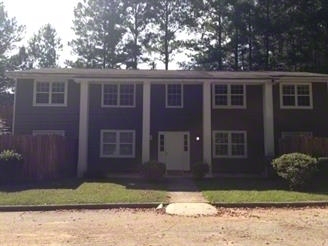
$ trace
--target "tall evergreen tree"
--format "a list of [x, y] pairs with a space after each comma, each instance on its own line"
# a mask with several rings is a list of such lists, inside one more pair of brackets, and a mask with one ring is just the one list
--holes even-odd
[[148, 0], [124, 0], [124, 20], [123, 24], [127, 31], [126, 34], [126, 39], [124, 44], [125, 62], [127, 68], [137, 69], [138, 63], [143, 62], [147, 60], [143, 54], [144, 49], [145, 36], [145, 32], [147, 28], [150, 21], [151, 13], [151, 6]]
[[168, 70], [171, 59], [175, 51], [177, 51], [180, 46], [181, 41], [180, 43], [177, 39], [179, 32], [183, 31], [183, 24], [187, 17], [190, 11], [190, 0], [151, 0], [152, 4], [152, 23], [153, 23], [145, 41], [146, 47], [149, 53], [152, 54], [154, 53], [160, 55], [160, 60], [164, 63], [166, 71]]
[[25, 28], [24, 26], [18, 24], [15, 18], [9, 18], [4, 6], [2, 2], [0, 2], [0, 93], [2, 93], [13, 86], [11, 81], [7, 78], [5, 76], [4, 72], [10, 68], [9, 63], [9, 53], [14, 47], [15, 43], [19, 42], [22, 38], [21, 35]]
[[70, 42], [73, 52], [78, 56], [77, 61], [69, 63], [73, 66], [95, 68], [116, 68], [120, 66], [124, 59], [121, 48], [119, 45], [125, 32], [123, 25], [124, 20], [123, 17], [123, 2], [119, 0], [83, 0], [78, 3], [74, 11], [73, 29], [75, 33], [76, 38]]
[[[49, 24], [44, 25], [46, 26], [41, 27], [37, 34], [34, 34], [28, 43], [28, 48], [27, 55], [30, 63], [29, 67], [41, 68], [45, 68], [56, 67], [58, 66], [57, 62], [59, 57], [58, 53], [63, 47], [55, 29]], [[24, 49], [20, 51], [22, 57]]]

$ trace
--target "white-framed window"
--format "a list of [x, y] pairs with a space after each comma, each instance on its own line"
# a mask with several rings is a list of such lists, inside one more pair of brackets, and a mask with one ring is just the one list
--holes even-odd
[[183, 108], [183, 85], [181, 84], [166, 84], [166, 108]]
[[54, 135], [65, 136], [65, 131], [63, 130], [33, 130], [32, 133], [33, 136], [42, 135]]
[[136, 85], [132, 83], [126, 83], [120, 84], [116, 83], [110, 84], [105, 83], [107, 84], [102, 84], [102, 107], [135, 107], [136, 93]]
[[135, 131], [133, 130], [101, 130], [100, 149], [100, 157], [113, 158], [134, 158], [135, 156]]
[[213, 84], [213, 90], [212, 88], [213, 96], [213, 108], [246, 108], [246, 88], [245, 84]]
[[247, 135], [246, 131], [213, 131], [213, 157], [216, 158], [246, 158], [247, 156]]
[[281, 137], [283, 138], [288, 137], [299, 136], [312, 137], [312, 132], [308, 131], [285, 131], [281, 133]]
[[280, 86], [280, 104], [281, 108], [292, 109], [292, 108], [307, 109], [311, 109], [312, 107], [312, 88], [311, 83], [299, 83], [295, 84], [289, 83], [281, 83]]
[[67, 81], [34, 81], [34, 87], [33, 106], [67, 106]]

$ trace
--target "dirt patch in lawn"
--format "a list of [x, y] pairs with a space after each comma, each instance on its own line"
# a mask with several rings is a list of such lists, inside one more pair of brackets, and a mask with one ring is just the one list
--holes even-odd
[[218, 215], [209, 217], [184, 217], [168, 215], [151, 210], [94, 210], [39, 212], [6, 212], [0, 213], [0, 239], [1, 245], [253, 245], [328, 245], [328, 208], [266, 209], [225, 209], [218, 209]]

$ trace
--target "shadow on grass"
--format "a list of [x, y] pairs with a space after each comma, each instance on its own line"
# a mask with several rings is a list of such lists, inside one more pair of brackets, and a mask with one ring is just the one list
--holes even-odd
[[[203, 191], [231, 191], [235, 190], [244, 191], [249, 191], [253, 190], [258, 191], [268, 191], [272, 190], [289, 191], [288, 184], [284, 181], [280, 179], [263, 179], [257, 178], [253, 179], [249, 178], [210, 178], [196, 181], [196, 185]], [[317, 194], [321, 194], [328, 195], [328, 180], [315, 180], [305, 189], [300, 191], [303, 192]]]
[[127, 178], [89, 178], [81, 179], [75, 178], [50, 181], [37, 182], [20, 184], [16, 184], [0, 185], [0, 191], [5, 192], [17, 192], [21, 191], [39, 189], [39, 190], [56, 189], [69, 189], [74, 190], [79, 188], [82, 184], [89, 183], [110, 183], [119, 185], [123, 186], [127, 189], [144, 190], [152, 190], [167, 191], [167, 181], [168, 180], [164, 179], [158, 182], [150, 182], [140, 178], [135, 177]]

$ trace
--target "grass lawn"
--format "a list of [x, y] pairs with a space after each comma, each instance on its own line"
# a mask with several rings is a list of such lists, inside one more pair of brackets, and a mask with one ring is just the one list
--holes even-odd
[[48, 204], [52, 205], [59, 204], [90, 204], [113, 203], [132, 203], [165, 202], [167, 198], [166, 195], [166, 184], [150, 184], [141, 179], [126, 178], [115, 179], [94, 180], [82, 180], [76, 179], [37, 184], [17, 186], [0, 186], [0, 205], [43, 205]]
[[215, 178], [211, 179], [205, 179], [196, 182], [205, 197], [211, 202], [230, 202], [234, 203], [243, 202], [293, 202], [316, 201], [328, 201], [328, 182], [320, 185], [314, 185], [310, 191], [301, 192], [291, 191], [282, 182], [263, 179], [239, 178]]

